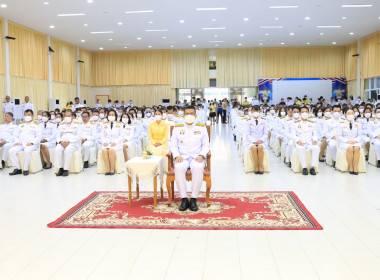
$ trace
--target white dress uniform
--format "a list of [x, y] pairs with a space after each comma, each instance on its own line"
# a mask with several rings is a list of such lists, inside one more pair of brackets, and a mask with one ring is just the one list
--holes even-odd
[[[361, 148], [361, 125], [359, 121], [354, 121], [350, 122], [347, 120], [342, 120], [339, 127], [338, 132], [337, 138], [339, 142], [339, 147], [342, 149], [347, 150], [347, 148], [351, 146], [353, 147], [357, 147]], [[355, 140], [356, 144], [350, 144], [346, 142]]]
[[13, 147], [14, 143], [17, 126], [11, 122], [9, 124], [5, 123], [0, 125], [0, 142], [4, 141], [6, 142], [1, 148], [0, 146], [0, 150], [2, 150], [2, 156], [1, 160], [5, 162], [8, 160], [9, 153], [9, 149]]
[[250, 150], [251, 148], [254, 144], [252, 143], [259, 141], [259, 140], [264, 141], [259, 145], [262, 145], [265, 151], [267, 148], [268, 133], [266, 119], [259, 117], [258, 119], [252, 118], [251, 119], [247, 121], [245, 139], [246, 137], [246, 149]]
[[[16, 169], [20, 169], [20, 164], [18, 160], [18, 156], [17, 156], [19, 152], [24, 151], [24, 171], [28, 171], [29, 165], [31, 158], [31, 153], [37, 149], [37, 145], [41, 142], [41, 129], [38, 122], [34, 121], [30, 121], [32, 122], [27, 122], [20, 124], [16, 130], [15, 137], [15, 142], [20, 144], [9, 149], [9, 156], [12, 162], [12, 166]], [[32, 143], [31, 147], [26, 145]]]
[[34, 113], [34, 107], [33, 103], [29, 102], [24, 102], [22, 105], [22, 115], [24, 116], [25, 111], [29, 109], [33, 111]]
[[374, 145], [376, 154], [376, 157], [379, 162], [380, 158], [380, 139], [377, 138], [375, 138], [380, 136], [380, 118], [375, 118], [371, 119], [368, 129], [368, 133], [371, 139], [372, 146], [373, 145]]
[[14, 114], [14, 108], [15, 106], [13, 102], [4, 102], [3, 105], [3, 115], [5, 115], [5, 113], [12, 112], [10, 113]]
[[368, 130], [371, 119], [371, 118], [360, 117], [358, 120], [361, 124], [361, 129], [362, 137], [361, 141], [364, 143], [366, 143], [370, 141], [370, 136], [369, 138]]
[[[115, 122], [108, 122], [104, 123], [102, 131], [102, 149], [112, 149], [116, 152], [117, 151], [121, 151], [123, 148], [123, 136], [124, 138], [123, 126], [121, 122], [113, 121]], [[104, 146], [107, 142], [108, 146], [104, 148]], [[111, 147], [111, 144], [117, 144], [113, 147]]]
[[[124, 136], [123, 141], [123, 145], [126, 144], [127, 146], [127, 151], [128, 159], [131, 159], [133, 156], [135, 149], [135, 140], [134, 142], [135, 126], [134, 128], [133, 124], [124, 124], [124, 123], [122, 124]], [[140, 152], [139, 150], [135, 153], [139, 152], [138, 153]]]
[[[57, 145], [55, 149], [55, 155], [57, 168], [62, 168], [65, 170], [69, 170], [72, 155], [79, 147], [79, 143], [80, 139], [78, 136], [78, 128], [80, 124], [74, 121], [69, 124], [64, 122], [59, 125], [57, 133]], [[59, 143], [63, 141], [68, 141], [71, 143], [65, 148]], [[66, 157], [63, 163], [63, 155]]]
[[326, 138], [326, 140], [328, 144], [328, 148], [332, 157], [333, 161], [336, 161], [337, 147], [337, 139], [333, 139], [333, 137], [337, 137], [338, 131], [340, 128], [340, 122], [344, 120], [341, 116], [337, 119], [333, 117], [327, 121], [324, 127], [324, 134]]
[[56, 142], [57, 130], [56, 124], [52, 123], [48, 121], [49, 122], [44, 123], [40, 123], [41, 131], [42, 135], [41, 140], [45, 139], [47, 142], [41, 144], [46, 145], [48, 149], [53, 148], [56, 146]]
[[96, 109], [102, 108], [102, 104], [100, 103], [96, 103], [94, 107]]
[[[318, 140], [318, 135], [316, 125], [314, 121], [310, 120], [302, 120], [302, 119], [294, 122], [291, 133], [295, 144], [296, 145], [296, 149], [302, 168], [307, 168], [306, 160], [305, 155], [306, 150], [311, 150], [312, 154], [311, 166], [316, 167], [318, 163], [320, 149], [318, 145], [313, 145], [312, 142]], [[303, 143], [304, 147], [298, 144], [299, 141]]]
[[210, 149], [208, 132], [205, 126], [201, 124], [193, 124], [192, 125], [184, 124], [179, 124], [174, 127], [172, 134], [170, 145], [170, 150], [172, 153], [174, 159], [180, 156], [184, 159], [182, 163], [175, 163], [175, 178], [176, 184], [179, 189], [182, 198], [187, 198], [186, 177], [186, 172], [189, 167], [191, 168], [192, 176], [192, 191], [191, 198], [197, 198], [199, 194], [203, 179], [203, 174], [205, 165], [204, 161], [200, 163], [195, 160], [195, 158], [201, 155], [206, 158]]
[[91, 122], [86, 122], [88, 123], [83, 123], [79, 125], [78, 130], [78, 136], [80, 140], [78, 141], [82, 141], [82, 139], [87, 139], [86, 141], [82, 143], [83, 157], [84, 162], [89, 161], [90, 149], [95, 146], [95, 142], [97, 137], [97, 130], [95, 124]]
[[72, 109], [73, 112], [75, 112], [77, 108], [82, 108], [86, 106], [80, 103], [77, 104], [73, 104]]
[[106, 103], [105, 105], [105, 109], [106, 107], [107, 109], [111, 107], [112, 107], [112, 103]]

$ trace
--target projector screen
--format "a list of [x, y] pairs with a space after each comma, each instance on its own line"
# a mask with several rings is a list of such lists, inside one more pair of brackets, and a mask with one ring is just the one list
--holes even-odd
[[292, 97], [293, 99], [298, 96], [301, 100], [305, 95], [313, 99], [313, 103], [316, 103], [318, 98], [322, 95], [328, 102], [332, 96], [332, 80], [284, 80], [282, 81], [273, 81], [273, 97], [272, 104], [278, 104], [283, 97], [286, 103], [286, 97]]

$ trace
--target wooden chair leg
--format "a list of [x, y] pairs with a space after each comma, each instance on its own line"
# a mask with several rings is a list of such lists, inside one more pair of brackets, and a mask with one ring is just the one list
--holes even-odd
[[139, 180], [137, 176], [136, 181], [136, 187], [137, 197], [135, 198], [139, 199]]
[[211, 205], [210, 197], [211, 185], [211, 178], [205, 178], [207, 190], [206, 188], [206, 198], [207, 206], [210, 207]]
[[167, 178], [167, 182], [166, 185], [168, 193], [168, 206], [171, 206], [172, 199], [172, 195], [170, 178]]
[[129, 198], [129, 206], [133, 205], [132, 204], [132, 191], [131, 182], [131, 178], [132, 177], [128, 176], [128, 182]]
[[161, 186], [161, 199], [163, 199], [163, 193], [164, 195], [162, 184], [161, 184], [160, 188]]
[[171, 182], [171, 188], [172, 198], [174, 201], [174, 192], [175, 194], [174, 185], [174, 181]]

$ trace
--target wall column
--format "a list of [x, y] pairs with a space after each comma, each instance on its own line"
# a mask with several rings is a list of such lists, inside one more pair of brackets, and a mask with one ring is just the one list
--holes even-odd
[[80, 53], [79, 47], [76, 47], [76, 87], [77, 97], [81, 98], [80, 97], [80, 63], [77, 61], [79, 61]]
[[47, 46], [48, 58], [48, 84], [49, 96], [51, 100], [53, 98], [52, 83], [52, 68], [51, 51], [50, 53], [49, 49], [51, 42], [51, 38], [49, 35], [47, 38], [47, 42], [48, 48]]
[[[5, 49], [4, 47], [5, 53], [5, 67], [6, 85], [6, 94], [10, 96], [11, 96], [11, 87], [10, 70], [10, 66], [9, 47], [9, 41], [8, 39], [4, 39], [5, 45], [4, 43]], [[8, 20], [6, 19], [4, 19], [4, 37], [8, 36]]]

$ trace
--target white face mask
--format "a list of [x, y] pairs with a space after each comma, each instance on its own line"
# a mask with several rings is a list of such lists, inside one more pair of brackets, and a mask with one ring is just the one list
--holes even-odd
[[38, 120], [42, 120], [42, 115], [38, 115], [37, 118]]
[[165, 113], [163, 113], [162, 118], [162, 119], [166, 119], [167, 118], [167, 114]]
[[116, 118], [115, 116], [108, 116], [108, 120], [111, 122], [114, 122]]
[[27, 123], [28, 122], [32, 121], [32, 117], [30, 116], [25, 116], [24, 119]]
[[65, 121], [68, 125], [69, 124], [72, 122], [72, 118], [70, 117], [65, 117]]
[[100, 118], [97, 116], [93, 116], [92, 119], [93, 117], [93, 121], [96, 121]]
[[286, 112], [281, 112], [281, 114], [280, 112], [281, 116], [285, 116], [286, 114]]
[[275, 110], [270, 110], [271, 115], [272, 114], [275, 114]]
[[363, 108], [359, 108], [359, 112], [362, 113], [364, 112], [364, 109]]
[[179, 116], [183, 116], [184, 114], [184, 112], [183, 111], [179, 111], [178, 114]]
[[142, 116], [143, 115], [139, 113], [138, 115], [137, 113], [137, 118], [141, 118]]
[[294, 119], [298, 119], [300, 116], [300, 114], [298, 113], [294, 113], [293, 116]]
[[42, 117], [42, 121], [45, 122], [49, 121], [48, 120], [48, 118], [46, 117]]
[[100, 113], [99, 116], [102, 120], [105, 116], [105, 114], [104, 113]]
[[322, 112], [318, 112], [317, 115], [318, 117], [322, 117], [323, 113]]
[[352, 121], [354, 120], [354, 115], [351, 114], [346, 116], [347, 120], [351, 122]]
[[303, 113], [301, 113], [301, 118], [305, 120], [306, 119], [308, 118], [309, 114], [305, 112]]
[[[151, 113], [146, 113], [146, 115], [149, 119], [152, 115]], [[140, 118], [141, 118], [141, 117], [140, 116]]]
[[55, 115], [51, 115], [51, 120], [54, 120], [56, 118]]
[[377, 113], [376, 116], [377, 119], [380, 119], [380, 113]]
[[195, 120], [195, 116], [193, 115], [186, 115], [185, 118], [185, 122], [188, 124], [192, 124]]
[[365, 113], [364, 117], [365, 115], [365, 118], [370, 118], [371, 117], [371, 113]]
[[127, 119], [129, 118], [122, 118], [122, 122], [125, 124], [127, 124], [129, 120]]
[[162, 119], [162, 115], [156, 115], [155, 118], [156, 121], [161, 121]]
[[359, 112], [355, 112], [354, 115], [355, 117], [359, 116], [360, 113]]
[[327, 118], [331, 117], [331, 112], [325, 112], [325, 117], [329, 117]]
[[341, 115], [341, 113], [339, 112], [334, 112], [333, 114], [334, 118], [338, 119]]
[[253, 113], [252, 112], [248, 112], [249, 117], [250, 116], [253, 116]]
[[258, 118], [260, 115], [260, 113], [258, 112], [253, 112], [253, 116], [254, 118]]
[[59, 123], [63, 120], [60, 118], [56, 118], [56, 122]]

